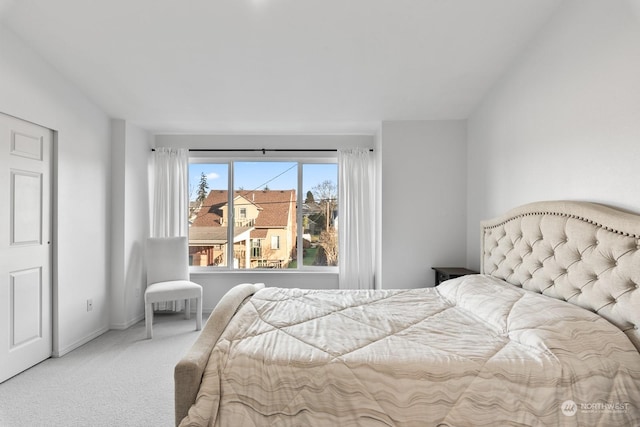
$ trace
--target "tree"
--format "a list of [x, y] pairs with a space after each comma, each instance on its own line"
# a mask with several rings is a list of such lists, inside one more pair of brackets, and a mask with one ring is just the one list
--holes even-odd
[[325, 180], [311, 189], [313, 198], [321, 203], [332, 200], [335, 201], [337, 197], [337, 185], [330, 180]]
[[321, 232], [318, 243], [319, 247], [314, 263], [315, 265], [330, 266], [338, 266], [338, 235], [336, 229], [332, 227], [325, 231]]
[[328, 231], [331, 225], [331, 215], [337, 205], [337, 188], [336, 184], [329, 180], [325, 180], [312, 188], [313, 195], [315, 200], [318, 200], [318, 203], [322, 209], [323, 214], [325, 221], [325, 230]]
[[207, 182], [207, 178], [203, 171], [201, 173], [200, 180], [198, 186], [196, 201], [197, 203], [201, 205], [206, 198], [208, 194], [207, 190], [208, 190], [209, 187]]
[[321, 208], [321, 214], [319, 214], [318, 222], [321, 223], [324, 219], [324, 226], [325, 230], [321, 232], [318, 241], [319, 249], [316, 256], [315, 265], [337, 266], [338, 260], [338, 238], [337, 231], [332, 225], [332, 214], [337, 205], [337, 188], [336, 184], [329, 180], [325, 180], [312, 188], [313, 196]]
[[305, 202], [306, 204], [310, 204], [315, 203], [315, 201], [314, 196], [312, 191], [307, 191], [306, 196]]

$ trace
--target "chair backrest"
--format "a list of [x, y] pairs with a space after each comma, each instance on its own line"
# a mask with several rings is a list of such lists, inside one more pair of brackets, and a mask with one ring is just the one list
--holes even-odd
[[186, 237], [169, 237], [165, 238], [151, 238], [147, 239], [146, 252], [147, 278], [147, 285], [159, 282], [178, 280], [189, 280], [188, 251], [188, 243]]

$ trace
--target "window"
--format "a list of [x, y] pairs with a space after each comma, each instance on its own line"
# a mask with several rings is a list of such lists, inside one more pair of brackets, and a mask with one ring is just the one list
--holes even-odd
[[190, 160], [189, 175], [190, 190], [189, 239], [189, 256], [193, 266], [232, 269], [278, 268], [295, 270], [306, 269], [325, 269], [338, 266], [338, 166], [334, 159], [310, 159], [306, 161], [272, 160], [242, 160], [214, 161], [210, 158], [195, 158]]
[[280, 236], [276, 235], [273, 235], [271, 238], [271, 249], [276, 250], [280, 249]]
[[258, 259], [262, 257], [262, 253], [261, 249], [262, 245], [260, 239], [252, 239], [251, 243], [252, 250], [251, 257], [254, 258], [258, 258]]

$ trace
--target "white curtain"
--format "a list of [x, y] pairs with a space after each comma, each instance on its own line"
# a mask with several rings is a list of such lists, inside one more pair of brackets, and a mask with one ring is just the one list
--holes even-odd
[[[165, 237], [188, 236], [188, 161], [188, 150], [171, 148], [157, 148], [154, 157], [154, 189], [153, 206], [152, 237]], [[179, 311], [184, 309], [184, 301], [175, 301], [171, 302], [154, 303], [154, 310], [160, 310]]]
[[157, 148], [155, 152], [154, 173], [154, 196], [152, 237], [166, 237], [187, 236], [188, 228], [187, 222], [188, 206], [188, 153], [187, 149], [163, 148]]
[[374, 192], [374, 162], [373, 157], [368, 148], [338, 149], [339, 177], [339, 205], [338, 220], [339, 242], [339, 289], [374, 289], [374, 259], [375, 255], [374, 244], [375, 217]]

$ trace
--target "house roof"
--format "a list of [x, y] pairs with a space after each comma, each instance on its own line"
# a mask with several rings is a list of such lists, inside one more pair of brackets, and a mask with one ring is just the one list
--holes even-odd
[[310, 203], [303, 203], [302, 207], [303, 215], [317, 214], [323, 212], [323, 209], [318, 202], [312, 202]]
[[[288, 225], [289, 217], [291, 208], [295, 209], [295, 205], [296, 199], [295, 190], [257, 190], [253, 191], [241, 190], [234, 192], [234, 197], [235, 207], [244, 206], [248, 204], [254, 205], [261, 210], [253, 225], [257, 228], [284, 227]], [[228, 190], [212, 190], [204, 201], [202, 206], [193, 222], [192, 227], [222, 227], [221, 220], [223, 216], [223, 208], [227, 206], [228, 200]]]
[[192, 224], [192, 226], [203, 227], [209, 226], [218, 227], [222, 227], [221, 220], [223, 216], [222, 207], [226, 205], [228, 201], [227, 190], [212, 190], [205, 199]]
[[[218, 244], [223, 244], [227, 242], [227, 234], [228, 228], [220, 226], [218, 227], [209, 227], [206, 226], [202, 227], [189, 227], [189, 242], [191, 246]], [[242, 235], [245, 233], [253, 229], [250, 227], [234, 227], [234, 242], [237, 242], [247, 238], [247, 235]]]
[[254, 239], [264, 239], [267, 237], [268, 229], [261, 228], [263, 229], [253, 229], [251, 232], [251, 238]]

